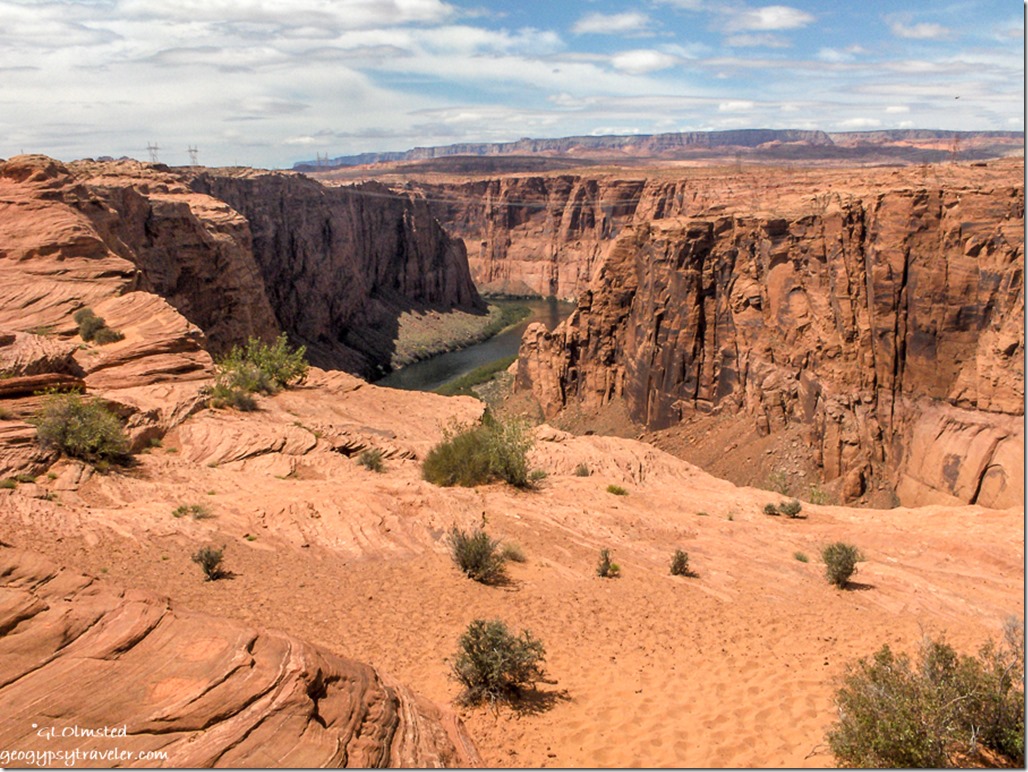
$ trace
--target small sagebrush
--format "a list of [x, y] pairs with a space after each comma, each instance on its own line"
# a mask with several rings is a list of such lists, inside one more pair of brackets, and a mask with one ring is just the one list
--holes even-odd
[[864, 559], [859, 549], [852, 545], [841, 542], [837, 542], [822, 548], [822, 559], [825, 565], [826, 577], [830, 583], [840, 588], [845, 588], [850, 578], [856, 571], [856, 563]]
[[501, 583], [505, 577], [505, 557], [500, 548], [500, 541], [492, 539], [485, 531], [478, 528], [468, 533], [454, 525], [448, 537], [452, 557], [457, 566], [471, 579], [486, 584]]
[[782, 502], [778, 505], [778, 511], [791, 518], [795, 518], [798, 517], [802, 509], [801, 503], [796, 498], [788, 501]]
[[602, 578], [615, 578], [620, 576], [620, 567], [618, 563], [612, 562], [611, 557], [610, 550], [604, 547], [600, 552], [600, 556], [596, 571], [597, 575]]
[[375, 448], [362, 451], [357, 458], [357, 462], [363, 467], [371, 471], [378, 473], [383, 473], [385, 469], [382, 450]]
[[72, 316], [78, 327], [79, 336], [85, 341], [98, 343], [102, 345], [118, 341], [124, 338], [124, 335], [108, 327], [104, 319], [96, 315], [91, 308], [82, 308]]
[[459, 701], [471, 706], [487, 700], [493, 703], [499, 700], [515, 700], [526, 688], [544, 677], [541, 665], [545, 657], [545, 648], [527, 629], [518, 636], [511, 634], [501, 620], [477, 619], [471, 622], [459, 641], [459, 649], [452, 663], [451, 676], [465, 687]]
[[197, 520], [209, 519], [215, 517], [208, 508], [201, 504], [193, 504], [187, 505], [183, 504], [175, 508], [172, 513], [175, 518], [180, 518], [188, 515]]
[[582, 477], [586, 477], [590, 476], [591, 472], [589, 466], [583, 462], [578, 464], [575, 468], [574, 472], [575, 476]]
[[244, 346], [235, 345], [226, 357], [219, 362], [215, 384], [209, 390], [209, 404], [213, 407], [232, 407], [244, 411], [256, 409], [256, 402], [250, 394], [272, 395], [293, 384], [302, 382], [310, 369], [305, 357], [306, 349], [303, 345], [293, 350], [289, 345], [286, 333], [281, 333], [274, 343], [268, 344], [257, 338], [251, 337]]
[[434, 484], [446, 487], [455, 485], [471, 487], [488, 483], [494, 480], [502, 480], [515, 487], [526, 488], [531, 485], [527, 455], [534, 443], [526, 423], [517, 420], [505, 421], [499, 420], [486, 413], [481, 424], [469, 426], [453, 425], [445, 431], [443, 441], [431, 449], [423, 461], [422, 470], [424, 479]]
[[129, 442], [120, 419], [98, 401], [85, 399], [77, 394], [52, 394], [45, 397], [41, 408], [33, 419], [37, 429], [37, 439], [42, 448], [58, 450], [64, 454], [96, 465], [126, 462], [129, 457]]
[[223, 569], [221, 565], [223, 558], [223, 550], [210, 546], [204, 546], [197, 551], [192, 557], [192, 561], [198, 564], [204, 572], [207, 581], [214, 581], [225, 577], [229, 574]]
[[670, 567], [670, 574], [677, 576], [691, 576], [692, 572], [689, 567], [689, 557], [687, 553], [681, 549], [677, 549], [673, 555]]
[[606, 489], [608, 493], [619, 496], [623, 496], [628, 495], [628, 491], [623, 487], [619, 485], [613, 484], [609, 484]]

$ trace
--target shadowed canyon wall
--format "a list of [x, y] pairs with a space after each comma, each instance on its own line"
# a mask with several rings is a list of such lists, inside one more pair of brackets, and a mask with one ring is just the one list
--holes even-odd
[[[651, 428], [669, 426], [692, 412], [734, 412], [750, 416], [759, 435], [797, 424], [807, 427], [825, 480], [843, 479], [844, 497], [857, 500], [872, 485], [888, 484], [906, 505], [951, 500], [1006, 507], [1023, 501], [1023, 265], [1024, 193], [1020, 163], [998, 169], [959, 167], [938, 185], [925, 184], [918, 170], [869, 172], [858, 182], [833, 173], [812, 178], [771, 180], [747, 191], [730, 180], [648, 181], [637, 195], [634, 217], [614, 228], [608, 245], [594, 229], [595, 275], [572, 316], [552, 333], [530, 327], [521, 346], [518, 387], [532, 390], [549, 416], [572, 404], [591, 410], [623, 398], [633, 418]], [[587, 189], [582, 180], [567, 189]]]
[[64, 325], [75, 311], [111, 296], [141, 290], [159, 295], [204, 333], [207, 347], [216, 355], [252, 335], [268, 339], [285, 330], [296, 343], [306, 343], [313, 363], [371, 376], [389, 365], [399, 314], [417, 307], [480, 309], [484, 307], [471, 280], [461, 242], [446, 235], [416, 196], [392, 194], [377, 184], [330, 189], [299, 175], [247, 170], [177, 170], [132, 162], [63, 164], [41, 156], [23, 156], [3, 163], [0, 172], [8, 189], [0, 257], [5, 257], [9, 282], [0, 323], [10, 330], [28, 318], [37, 327]]

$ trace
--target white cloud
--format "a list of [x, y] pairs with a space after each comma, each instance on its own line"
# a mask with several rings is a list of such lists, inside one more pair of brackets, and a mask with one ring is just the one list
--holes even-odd
[[728, 9], [729, 19], [726, 25], [726, 30], [731, 32], [738, 31], [773, 31], [795, 29], [804, 27], [814, 22], [816, 17], [808, 13], [789, 6], [773, 5], [754, 9], [738, 10]]
[[720, 103], [717, 108], [719, 112], [744, 112], [752, 110], [755, 106], [754, 102], [746, 100], [734, 100]]
[[952, 34], [950, 29], [936, 23], [920, 23], [908, 25], [898, 20], [894, 20], [889, 23], [890, 28], [894, 35], [906, 39], [929, 40], [939, 40], [949, 38]]
[[881, 121], [873, 118], [858, 117], [843, 120], [836, 123], [840, 128], [857, 130], [862, 129], [873, 129], [881, 126]]
[[631, 74], [640, 74], [667, 69], [680, 63], [677, 57], [655, 50], [644, 49], [623, 52], [613, 56], [611, 60], [612, 67]]
[[900, 114], [909, 113], [910, 109], [907, 105], [890, 105], [885, 108], [885, 112], [889, 114]]
[[626, 12], [617, 14], [590, 13], [578, 20], [572, 27], [572, 32], [579, 35], [586, 34], [595, 34], [612, 35], [636, 33], [648, 31], [652, 23], [650, 18], [646, 14], [637, 12]]
[[738, 34], [736, 35], [731, 35], [725, 38], [725, 43], [732, 47], [748, 47], [787, 48], [791, 47], [791, 43], [780, 36], [769, 34]]

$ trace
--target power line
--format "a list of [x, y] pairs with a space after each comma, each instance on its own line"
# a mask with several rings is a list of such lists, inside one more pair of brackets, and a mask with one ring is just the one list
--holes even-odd
[[158, 163], [158, 156], [159, 146], [155, 143], [148, 143], [147, 148], [150, 158], [151, 163]]
[[197, 147], [190, 145], [187, 151], [189, 155], [190, 159], [190, 163], [193, 167], [198, 165], [198, 151]]

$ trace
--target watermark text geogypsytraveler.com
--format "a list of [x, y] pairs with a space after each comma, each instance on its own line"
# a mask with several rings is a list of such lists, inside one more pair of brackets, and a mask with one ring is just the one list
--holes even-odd
[[150, 761], [159, 762], [167, 760], [167, 752], [162, 750], [140, 751], [122, 749], [115, 744], [118, 738], [128, 738], [127, 726], [108, 727], [56, 726], [43, 726], [33, 723], [32, 728], [36, 737], [47, 742], [81, 739], [94, 744], [97, 739], [108, 738], [113, 741], [112, 746], [107, 748], [36, 748], [16, 749], [0, 748], [0, 767], [21, 766], [41, 767], [90, 765], [113, 766], [135, 761]]

